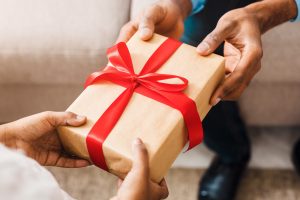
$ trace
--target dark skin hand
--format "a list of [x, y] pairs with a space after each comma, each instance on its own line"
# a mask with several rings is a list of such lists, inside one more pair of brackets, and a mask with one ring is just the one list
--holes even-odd
[[206, 56], [214, 52], [223, 41], [225, 41], [224, 50], [226, 77], [224, 81], [219, 86], [214, 93], [211, 99], [211, 104], [216, 105], [221, 100], [236, 100], [250, 83], [255, 74], [261, 69], [261, 60], [263, 52], [262, 50], [261, 33], [258, 22], [254, 15], [250, 14], [244, 8], [231, 11], [221, 17], [215, 29], [201, 42], [197, 48], [197, 50], [201, 55]]
[[252, 4], [246, 7], [230, 11], [221, 17], [215, 29], [198, 45], [197, 50], [201, 55], [205, 56], [215, 51], [221, 43], [225, 42], [224, 47], [225, 66], [227, 75], [224, 81], [219, 86], [214, 93], [211, 99], [211, 104], [216, 105], [221, 100], [237, 100], [248, 86], [256, 73], [261, 69], [261, 60], [263, 53], [261, 38], [261, 35], [273, 27], [295, 17], [296, 15], [296, 6], [294, 0], [266, 0]]
[[124, 180], [119, 180], [118, 188], [119, 187], [117, 195], [110, 200], [158, 200], [167, 198], [169, 193], [165, 180], [162, 180], [160, 184], [155, 183], [150, 180], [149, 169], [149, 161], [147, 150], [143, 143], [140, 139], [136, 139], [133, 144], [132, 149], [133, 147], [133, 163], [131, 171], [129, 172]]
[[[243, 8], [237, 9], [230, 11], [221, 17], [217, 24], [216, 28], [198, 45], [197, 50], [201, 56], [206, 56], [214, 52], [218, 46], [225, 42], [224, 51], [226, 74], [226, 78], [217, 88], [212, 96], [210, 101], [211, 105], [215, 105], [222, 100], [237, 100], [250, 83], [255, 74], [261, 69], [261, 60], [263, 53], [261, 39], [261, 35], [270, 29], [284, 22], [294, 18], [297, 14], [297, 8], [294, 0], [263, 0]], [[163, 0], [155, 3], [151, 6], [147, 8], [137, 17], [123, 27], [119, 36], [118, 41], [127, 41], [138, 30], [141, 39], [146, 40], [150, 39], [155, 32], [174, 38], [179, 39], [183, 31], [183, 20], [187, 17], [191, 10], [191, 0]]]
[[88, 161], [81, 159], [73, 157], [64, 152], [63, 148], [57, 133], [56, 128], [59, 126], [63, 126], [67, 125], [72, 126], [79, 126], [83, 125], [86, 121], [86, 117], [79, 116], [73, 113], [67, 112], [52, 112], [48, 111], [34, 115], [6, 124], [0, 126], [0, 142], [10, 148], [15, 149], [20, 149], [24, 151], [26, 155], [34, 159], [42, 165], [46, 166], [69, 167], [75, 168], [80, 167], [84, 167], [90, 165]]

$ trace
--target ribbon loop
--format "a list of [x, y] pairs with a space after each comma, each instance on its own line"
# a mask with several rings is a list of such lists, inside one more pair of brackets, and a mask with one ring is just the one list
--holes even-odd
[[134, 74], [134, 70], [130, 54], [126, 44], [127, 43], [121, 42], [116, 45], [108, 49], [107, 52], [108, 59], [112, 65], [118, 69], [120, 71], [125, 70], [132, 74]]

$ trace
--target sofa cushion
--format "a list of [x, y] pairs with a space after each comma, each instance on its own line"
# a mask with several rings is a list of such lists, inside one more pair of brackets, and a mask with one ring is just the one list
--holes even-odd
[[300, 83], [300, 28], [299, 23], [291, 23], [289, 22], [275, 28], [263, 35], [263, 41], [264, 55], [262, 61], [262, 69], [257, 75], [255, 79], [256, 82], [273, 82]]
[[0, 8], [0, 84], [20, 83], [47, 84], [56, 84], [60, 83], [71, 84], [81, 84], [86, 75], [107, 62], [104, 54], [107, 48], [113, 44], [118, 34], [120, 27], [129, 19], [130, 7], [130, 0], [111, 0], [107, 1], [101, 0], [90, 0], [86, 1], [78, 0], [49, 0], [45, 1], [37, 0], [28, 0], [24, 1], [16, 0], [2, 0]]

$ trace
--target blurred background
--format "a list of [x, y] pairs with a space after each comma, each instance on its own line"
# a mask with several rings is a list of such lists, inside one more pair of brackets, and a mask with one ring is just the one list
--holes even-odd
[[[11, 0], [0, 0], [0, 122], [5, 123], [28, 115], [47, 110], [65, 110], [83, 90], [83, 84], [87, 75], [105, 65], [107, 61], [105, 54], [107, 48], [114, 44], [121, 27], [153, 0], [89, 0], [85, 1], [77, 0], [53, 0], [49, 1], [29, 0], [25, 1]], [[253, 145], [251, 162], [245, 178], [241, 185], [237, 200], [279, 199], [292, 200], [300, 199], [300, 179], [293, 170], [290, 156], [293, 144], [300, 136], [300, 108], [298, 104], [300, 97], [300, 28], [299, 23], [287, 23], [270, 31], [263, 36], [264, 55], [261, 70], [242, 97], [239, 102], [242, 115], [247, 124]], [[71, 169], [49, 168], [57, 178], [62, 187], [73, 196], [79, 199], [107, 199], [115, 193], [116, 178], [94, 167], [89, 167], [84, 169]], [[213, 154], [202, 145], [190, 152], [180, 155], [167, 177], [170, 188], [170, 200], [184, 199], [189, 200], [196, 199], [198, 183], [202, 174], [209, 164]]]

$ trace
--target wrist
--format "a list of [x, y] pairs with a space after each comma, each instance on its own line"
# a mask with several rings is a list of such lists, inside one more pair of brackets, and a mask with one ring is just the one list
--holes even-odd
[[266, 0], [255, 3], [249, 5], [244, 8], [247, 12], [252, 14], [256, 19], [259, 25], [259, 26], [261, 33], [264, 33], [270, 29], [280, 24], [295, 18], [297, 15], [297, 6], [295, 0]]

